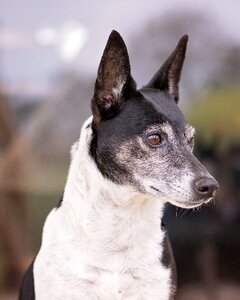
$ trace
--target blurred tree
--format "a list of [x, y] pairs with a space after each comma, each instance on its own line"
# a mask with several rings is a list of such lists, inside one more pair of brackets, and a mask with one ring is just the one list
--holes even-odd
[[200, 155], [205, 159], [215, 162], [216, 171], [221, 188], [221, 193], [219, 193], [219, 200], [217, 205], [223, 218], [231, 222], [235, 220], [240, 212], [240, 204], [239, 200], [240, 192], [240, 120], [240, 90], [239, 85], [227, 86], [214, 87], [198, 95], [197, 100], [188, 107], [187, 112], [189, 122], [197, 128], [197, 148]]
[[0, 261], [0, 265], [4, 263], [4, 268], [6, 272], [6, 276], [7, 284], [14, 285], [18, 283], [23, 272], [26, 266], [27, 255], [29, 255], [29, 236], [27, 228], [27, 214], [26, 191], [24, 183], [25, 176], [24, 167], [24, 161], [23, 152], [21, 152], [21, 144], [17, 134], [16, 120], [13, 111], [11, 110], [4, 92], [0, 90], [0, 239], [4, 252], [5, 260]]
[[181, 85], [186, 93], [190, 95], [207, 86], [211, 86], [215, 81], [224, 83], [227, 77], [235, 77], [238, 82], [240, 78], [239, 69], [239, 46], [235, 40], [231, 39], [221, 28], [222, 24], [218, 23], [212, 15], [195, 11], [178, 9], [180, 10], [169, 10], [165, 15], [153, 20], [142, 30], [132, 38], [130, 55], [132, 54], [131, 60], [133, 61], [133, 75], [139, 76], [139, 81], [145, 84], [168, 56], [175, 47], [180, 37], [184, 34], [189, 34], [189, 42]]
[[235, 145], [240, 143], [240, 89], [238, 85], [229, 86], [214, 87], [206, 91], [193, 98], [196, 99], [188, 106], [187, 113], [189, 121], [197, 128], [197, 136], [203, 146], [210, 148], [214, 147], [215, 151], [227, 151]]
[[221, 64], [219, 64], [216, 73], [216, 75], [213, 81], [216, 85], [225, 85], [227, 84], [231, 86], [235, 84], [236, 85], [238, 86], [240, 81], [240, 46], [234, 46], [234, 44], [231, 48], [230, 46], [229, 49], [224, 52], [224, 55], [222, 59]]
[[48, 165], [52, 159], [61, 163], [64, 157], [68, 164], [68, 155], [70, 147], [79, 137], [81, 125], [91, 113], [90, 110], [90, 103], [93, 91], [94, 83], [93, 78], [78, 75], [73, 72], [68, 72], [70, 73], [59, 74], [55, 82], [54, 90], [56, 91], [52, 95], [36, 112], [30, 121], [26, 130], [25, 135], [32, 147], [35, 157], [41, 159], [41, 163], [46, 160]]

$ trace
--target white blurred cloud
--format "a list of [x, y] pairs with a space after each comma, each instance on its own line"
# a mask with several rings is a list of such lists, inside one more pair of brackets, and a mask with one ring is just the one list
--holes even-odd
[[41, 28], [36, 32], [35, 37], [36, 41], [42, 46], [56, 46], [58, 54], [63, 61], [71, 61], [75, 59], [78, 55], [86, 43], [88, 38], [88, 32], [86, 28], [81, 25], [79, 21], [70, 20], [72, 21], [65, 21], [61, 26], [57, 27], [45, 27]]
[[41, 45], [45, 46], [49, 46], [54, 44], [57, 42], [58, 38], [58, 34], [56, 29], [51, 27], [46, 27], [42, 28], [36, 32], [35, 37], [36, 41]]

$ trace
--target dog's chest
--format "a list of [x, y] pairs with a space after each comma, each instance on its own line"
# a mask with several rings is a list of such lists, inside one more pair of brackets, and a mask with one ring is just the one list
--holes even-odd
[[[155, 300], [165, 300], [169, 299], [169, 277], [169, 270], [161, 270], [157, 267], [146, 274], [136, 269], [134, 270], [129, 269], [121, 272], [115, 272], [112, 270], [102, 270], [88, 271], [84, 270], [80, 277], [79, 273], [69, 272], [68, 274], [66, 266], [61, 266], [63, 277], [58, 269], [58, 274], [51, 274], [45, 282], [44, 279], [44, 274], [41, 275], [42, 279], [38, 283], [39, 288], [36, 291], [36, 299], [56, 299], [63, 300], [67, 299], [71, 300], [75, 299], [88, 300], [111, 300], [115, 299], [134, 300], [144, 299]], [[79, 265], [78, 268], [80, 270], [86, 267]], [[50, 269], [48, 275], [56, 270]]]
[[[76, 240], [73, 233], [68, 229], [64, 228], [56, 234], [56, 229], [61, 221], [57, 220], [57, 216], [52, 213], [49, 217], [45, 226], [43, 240], [41, 249], [36, 259], [34, 267], [34, 277], [35, 283], [36, 299], [40, 300], [45, 299], [84, 299], [89, 300], [93, 299], [104, 300], [120, 299], [133, 300], [138, 299], [165, 300], [169, 299], [170, 289], [170, 270], [165, 268], [160, 262], [160, 258], [162, 253], [161, 244], [163, 232], [158, 233], [155, 240], [147, 246], [144, 245], [147, 232], [142, 232], [141, 240], [137, 232], [134, 244], [130, 244], [126, 241], [126, 246], [119, 247], [118, 243], [109, 243], [108, 239], [103, 235], [99, 237], [99, 245], [97, 236], [93, 245], [82, 236], [82, 240]], [[115, 236], [116, 240], [122, 240], [121, 245], [124, 245], [123, 240], [127, 239], [127, 233], [122, 233], [114, 232], [120, 236]]]
[[[102, 267], [96, 267], [85, 263], [84, 258], [76, 260], [71, 258], [67, 261], [63, 262], [62, 256], [58, 256], [59, 261], [49, 261], [50, 257], [43, 257], [39, 256], [35, 264], [34, 271], [35, 277], [36, 299], [40, 300], [45, 299], [74, 300], [72, 299], [91, 300], [95, 299], [102, 300], [114, 300], [112, 299], [137, 300], [141, 299], [150, 300], [168, 300], [170, 292], [170, 270], [161, 266], [159, 262], [147, 264], [147, 259], [143, 258], [146, 264], [144, 268], [139, 260], [139, 265], [132, 262], [125, 261], [125, 267], [119, 267], [117, 271], [116, 264], [117, 256], [113, 260], [114, 269], [107, 263], [104, 269], [104, 257], [102, 261]], [[110, 263], [111, 258], [107, 259]], [[120, 262], [123, 259], [119, 257]]]

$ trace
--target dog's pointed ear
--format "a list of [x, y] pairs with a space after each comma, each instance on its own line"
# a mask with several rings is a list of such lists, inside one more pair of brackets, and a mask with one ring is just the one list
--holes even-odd
[[179, 96], [179, 83], [182, 69], [185, 57], [188, 39], [188, 35], [184, 35], [179, 41], [175, 49], [162, 66], [159, 70], [153, 77], [146, 87], [148, 87], [163, 90], [167, 90], [174, 101], [178, 104]]
[[134, 81], [131, 76], [129, 57], [125, 43], [119, 33], [113, 30], [110, 35], [99, 65], [98, 74], [96, 81], [94, 94], [91, 105], [94, 122], [97, 123], [112, 118], [120, 111], [124, 104], [136, 90], [136, 86]]

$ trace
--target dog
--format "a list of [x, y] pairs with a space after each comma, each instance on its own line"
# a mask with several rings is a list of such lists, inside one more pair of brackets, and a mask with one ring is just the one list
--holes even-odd
[[78, 299], [85, 300], [167, 300], [174, 299], [176, 288], [176, 273], [171, 249], [166, 230], [160, 225], [166, 201], [182, 208], [193, 208], [208, 202], [215, 197], [218, 185], [216, 181], [193, 154], [194, 136], [195, 129], [187, 123], [177, 104], [179, 99], [179, 81], [187, 47], [188, 35], [183, 36], [174, 50], [148, 84], [138, 91], [131, 75], [129, 57], [125, 43], [118, 32], [113, 31], [110, 35], [99, 66], [93, 97], [91, 102], [92, 116], [83, 124], [79, 141], [72, 146], [71, 155], [72, 159], [62, 201], [49, 214], [44, 225], [41, 248], [34, 261], [25, 274], [19, 296], [19, 300], [44, 300], [48, 299], [69, 300]]

